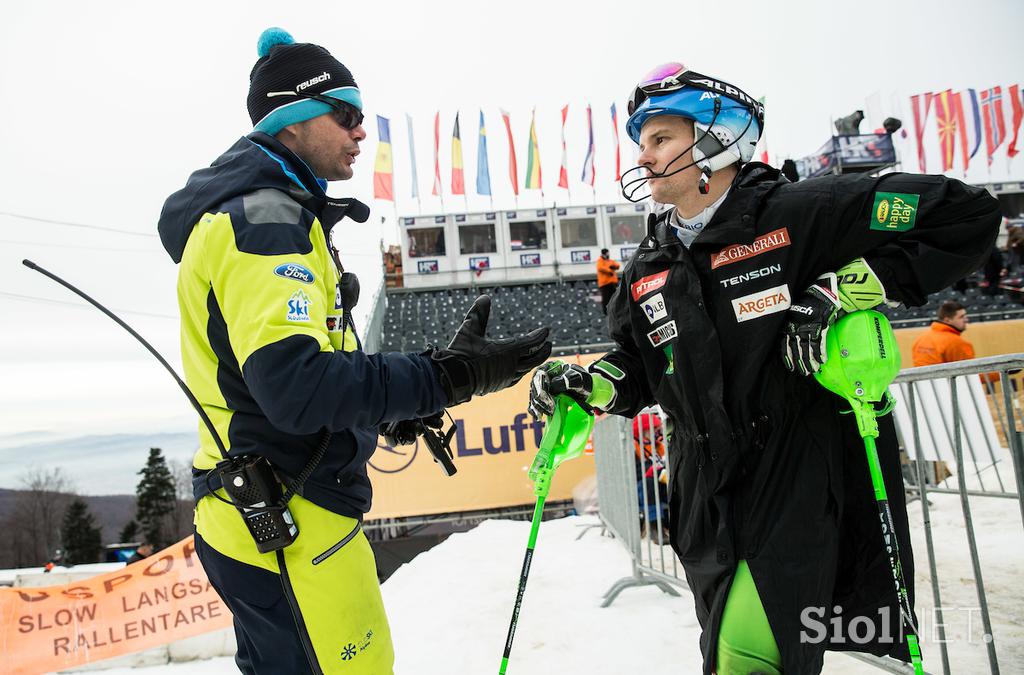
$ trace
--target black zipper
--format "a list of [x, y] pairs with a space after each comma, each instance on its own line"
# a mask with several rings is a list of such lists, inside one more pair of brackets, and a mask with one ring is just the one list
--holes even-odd
[[295, 625], [311, 668], [311, 672], [315, 675], [324, 675], [320, 667], [300, 610], [297, 599], [291, 586], [285, 562], [283, 550], [277, 550], [277, 560], [280, 571], [280, 576], [285, 596], [288, 600], [292, 612]]
[[312, 564], [317, 565], [324, 561], [343, 547], [353, 539], [359, 532], [361, 528], [361, 522], [357, 521], [356, 525], [351, 532], [338, 542], [333, 545], [328, 549], [312, 559]]

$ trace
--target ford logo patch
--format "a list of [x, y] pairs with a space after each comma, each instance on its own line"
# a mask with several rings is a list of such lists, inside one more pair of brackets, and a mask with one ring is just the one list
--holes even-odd
[[304, 266], [294, 263], [284, 263], [275, 268], [274, 274], [289, 279], [293, 279], [308, 284], [312, 284], [315, 278], [313, 273]]

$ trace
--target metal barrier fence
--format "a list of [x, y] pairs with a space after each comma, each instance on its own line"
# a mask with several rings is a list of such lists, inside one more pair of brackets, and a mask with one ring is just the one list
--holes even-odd
[[[1013, 668], [1024, 668], [1024, 629], [1020, 628], [1021, 583], [1010, 583], [1010, 597], [993, 598], [986, 594], [984, 575], [971, 499], [986, 499], [986, 508], [996, 500], [1014, 500], [1024, 523], [1024, 397], [1024, 353], [903, 370], [891, 390], [897, 401], [893, 414], [900, 445], [905, 454], [904, 480], [909, 502], [919, 503], [920, 522], [911, 510], [911, 535], [925, 540], [914, 544], [916, 568], [929, 574], [918, 574], [917, 610], [927, 666], [935, 673], [940, 659], [943, 673], [1000, 673], [999, 653]], [[674, 587], [687, 588], [681, 565], [668, 544], [667, 519], [667, 486], [660, 477], [670, 475], [664, 435], [668, 423], [656, 409], [643, 411], [634, 421], [609, 415], [595, 422], [594, 441], [600, 519], [605, 529], [622, 542], [631, 557], [631, 574], [615, 582], [604, 596], [603, 606], [609, 606], [622, 591], [633, 586], [654, 585], [676, 596]], [[936, 508], [930, 499], [941, 500], [943, 519], [958, 505], [966, 538], [966, 553], [944, 538], [942, 555], [955, 557], [947, 577], [942, 578], [931, 509]], [[1001, 565], [1002, 591], [1010, 568], [1023, 562], [1021, 538], [1016, 515], [1008, 519], [1006, 510], [985, 509], [986, 518], [996, 518], [1001, 535], [1007, 538], [1007, 560], [995, 560], [989, 550], [989, 568]], [[967, 610], [967, 646], [960, 631], [956, 631], [957, 663], [951, 664], [947, 628], [953, 625], [950, 614]], [[847, 655], [892, 673], [913, 673], [908, 664], [849, 651]], [[971, 620], [980, 616], [983, 634], [977, 644], [973, 642]], [[964, 607], [964, 586], [973, 587], [975, 606]], [[932, 603], [925, 598], [930, 585]]]

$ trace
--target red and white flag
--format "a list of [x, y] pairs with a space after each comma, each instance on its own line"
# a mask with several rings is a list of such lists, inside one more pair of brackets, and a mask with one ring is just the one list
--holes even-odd
[[1012, 134], [1012, 138], [1007, 150], [1007, 156], [1013, 158], [1019, 151], [1016, 147], [1019, 132], [1024, 114], [1024, 108], [1022, 105], [1021, 92], [1018, 85], [1011, 85], [1008, 90], [1011, 101], [1012, 115], [1011, 128]]
[[565, 129], [568, 110], [569, 106], [567, 105], [561, 109], [562, 119], [562, 126], [561, 135], [562, 149], [561, 166], [559, 176], [558, 187], [568, 189], [569, 185], [567, 171], [567, 149], [565, 137]]
[[[917, 144], [919, 165], [919, 169], [921, 173], [926, 173], [926, 159], [923, 141], [924, 130], [927, 120], [933, 96], [932, 92], [919, 95], [915, 95], [911, 97], [911, 103], [915, 126], [915, 136]], [[924, 97], [923, 106], [923, 111], [919, 103], [922, 95]]]
[[434, 133], [434, 155], [435, 173], [432, 194], [440, 197], [442, 188], [439, 161], [439, 111], [435, 114]]

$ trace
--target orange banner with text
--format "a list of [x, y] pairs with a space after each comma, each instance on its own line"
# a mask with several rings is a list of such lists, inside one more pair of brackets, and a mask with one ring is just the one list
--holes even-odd
[[[370, 460], [368, 470], [373, 487], [373, 506], [366, 519], [393, 518], [498, 508], [534, 503], [533, 485], [527, 474], [539, 446], [544, 426], [543, 421], [536, 421], [527, 413], [530, 373], [517, 384], [503, 391], [478, 398], [450, 410], [452, 417], [460, 425], [452, 446], [457, 473], [447, 478], [435, 464], [422, 438], [414, 445], [391, 448], [379, 437], [377, 450]], [[573, 489], [581, 480], [595, 473], [593, 456], [587, 455], [560, 466], [553, 479], [548, 499], [552, 501], [571, 498]], [[561, 359], [585, 365], [599, 358], [598, 353]]]
[[195, 552], [193, 538], [189, 537], [150, 557], [114, 571], [65, 585], [42, 587], [0, 588], [0, 674], [25, 675], [55, 671], [135, 652], [215, 630], [232, 626], [232, 616], [210, 584]]

